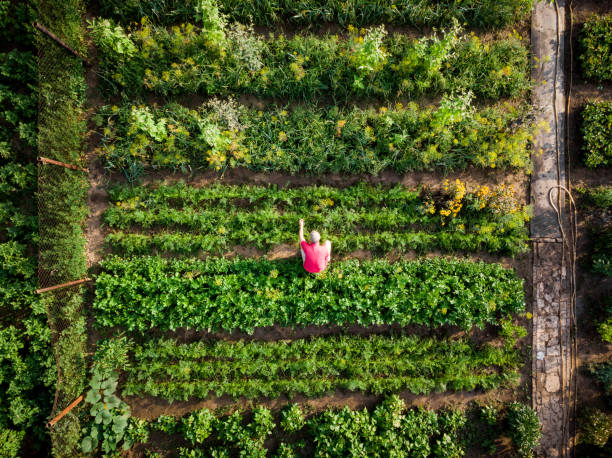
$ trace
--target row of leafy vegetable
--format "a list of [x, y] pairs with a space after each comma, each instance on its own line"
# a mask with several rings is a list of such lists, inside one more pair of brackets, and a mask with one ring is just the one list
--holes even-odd
[[106, 0], [100, 4], [100, 13], [106, 17], [111, 17], [126, 25], [132, 22], [138, 22], [144, 16], [150, 17], [158, 24], [169, 25], [192, 21], [204, 11], [212, 11], [212, 15], [222, 13], [234, 21], [246, 23], [253, 21], [258, 26], [272, 26], [285, 22], [303, 26], [318, 26], [323, 22], [333, 22], [345, 25], [362, 26], [380, 24], [393, 24], [417, 27], [432, 26], [443, 26], [455, 19], [470, 26], [487, 29], [508, 26], [526, 18], [533, 7], [533, 0], [464, 0], [460, 2], [453, 0], [439, 0], [435, 2], [428, 0], [353, 0], [349, 2], [340, 0], [198, 0], [157, 0], [135, 1]]
[[518, 369], [522, 364], [520, 352], [514, 348], [516, 338], [526, 336], [525, 328], [514, 326], [509, 321], [503, 323], [501, 330], [506, 336], [503, 346], [477, 345], [466, 339], [449, 339], [400, 335], [361, 337], [357, 336], [323, 337], [282, 342], [239, 341], [235, 342], [220, 341], [180, 344], [172, 340], [158, 339], [133, 347], [133, 357], [123, 389], [123, 395], [139, 396], [148, 395], [173, 400], [205, 399], [212, 395], [219, 397], [228, 395], [234, 398], [276, 398], [283, 395], [290, 397], [299, 394], [311, 397], [319, 397], [339, 390], [360, 391], [377, 394], [398, 392], [406, 390], [416, 394], [450, 391], [490, 390], [498, 387], [511, 385], [518, 380]]
[[0, 311], [0, 456], [8, 457], [22, 456], [25, 441], [32, 453], [46, 454], [50, 451], [49, 435], [43, 426], [52, 404], [52, 392], [56, 379], [55, 364], [49, 347], [51, 336], [47, 323], [44, 304], [34, 292], [37, 286], [35, 253], [37, 248], [36, 183], [35, 149], [37, 144], [36, 123], [38, 95], [36, 65], [36, 41], [34, 31], [30, 25], [36, 16], [35, 7], [29, 2], [14, 3], [0, 0], [0, 37], [5, 44], [0, 55]]
[[[206, 409], [196, 410], [181, 418], [162, 415], [152, 422], [131, 417], [131, 408], [117, 397], [119, 370], [128, 370], [128, 377], [151, 377], [152, 373], [164, 374], [163, 364], [182, 364], [178, 370], [184, 378], [189, 376], [189, 364], [210, 361], [233, 361], [251, 364], [251, 356], [258, 360], [277, 358], [287, 364], [287, 371], [294, 371], [313, 350], [319, 356], [329, 358], [337, 352], [337, 364], [343, 364], [344, 359], [357, 360], [361, 350], [367, 365], [374, 360], [381, 361], [390, 355], [397, 359], [413, 357], [418, 354], [427, 359], [428, 350], [446, 347], [456, 356], [473, 347], [471, 343], [459, 341], [425, 342], [425, 348], [419, 348], [419, 338], [373, 336], [369, 338], [349, 337], [292, 341], [289, 345], [280, 342], [198, 342], [191, 344], [179, 344], [172, 340], [159, 339], [136, 345], [132, 340], [124, 337], [100, 341], [94, 358], [90, 388], [84, 397], [92, 416], [81, 445], [87, 454], [97, 450], [109, 454], [121, 447], [126, 450], [138, 444], [145, 444], [145, 456], [159, 456], [160, 444], [149, 440], [150, 431], [169, 434], [164, 443], [184, 457], [225, 457], [238, 453], [253, 456], [346, 456], [352, 454], [417, 454], [421, 456], [455, 456], [464, 454], [467, 448], [476, 447], [486, 453], [495, 453], [497, 440], [502, 434], [510, 437], [519, 456], [529, 456], [541, 437], [536, 413], [521, 403], [477, 405], [464, 412], [451, 410], [429, 411], [419, 408], [408, 409], [399, 396], [389, 395], [372, 410], [328, 409], [322, 412], [312, 412], [310, 405], [286, 404], [276, 412], [259, 405], [247, 412], [227, 406], [213, 411]], [[477, 351], [487, 360], [506, 352], [510, 362], [516, 338], [525, 336], [524, 330], [508, 321], [502, 325], [502, 334], [506, 340], [503, 349], [485, 345]], [[145, 369], [145, 365], [155, 365], [153, 369]], [[184, 448], [186, 440], [191, 448]]]
[[417, 324], [431, 327], [454, 325], [468, 330], [473, 326], [482, 327], [503, 317], [524, 311], [523, 280], [518, 278], [515, 272], [498, 264], [440, 258], [401, 262], [351, 260], [334, 262], [326, 273], [318, 276], [306, 275], [297, 260], [270, 261], [259, 259], [229, 259], [219, 258], [171, 260], [149, 256], [126, 258], [111, 257], [101, 263], [103, 271], [97, 276], [94, 309], [98, 326], [122, 326], [131, 331], [146, 331], [153, 327], [172, 330], [183, 327], [205, 330], [239, 330], [251, 333], [258, 327], [278, 325], [293, 326], [340, 324]]
[[317, 174], [335, 172], [377, 174], [386, 168], [401, 172], [426, 170], [457, 170], [469, 167], [518, 169], [531, 170], [529, 147], [535, 133], [545, 126], [533, 124], [528, 106], [513, 107], [506, 103], [478, 109], [473, 105], [471, 93], [444, 98], [436, 108], [420, 108], [416, 104], [385, 106], [374, 109], [304, 106], [285, 107], [273, 106], [260, 110], [237, 104], [233, 99], [223, 100], [214, 99], [194, 110], [172, 102], [160, 108], [126, 103], [121, 106], [103, 106], [94, 118], [100, 128], [101, 144], [98, 150], [109, 170], [122, 170], [132, 177], [144, 167], [181, 169], [210, 169], [222, 171], [236, 167], [245, 167], [255, 171], [274, 171]]
[[529, 207], [521, 205], [517, 200], [512, 186], [501, 185], [497, 187], [480, 186], [468, 193], [465, 184], [459, 180], [453, 183], [446, 180], [439, 192], [406, 189], [399, 186], [388, 188], [368, 186], [361, 184], [344, 189], [314, 186], [278, 189], [270, 186], [237, 186], [215, 185], [199, 188], [188, 186], [183, 182], [168, 185], [162, 182], [147, 186], [117, 186], [109, 190], [110, 207], [103, 214], [103, 222], [114, 230], [105, 240], [117, 252], [124, 254], [148, 254], [154, 251], [193, 254], [203, 252], [220, 254], [236, 246], [247, 246], [268, 250], [280, 244], [295, 244], [297, 222], [304, 215], [308, 215], [306, 223], [332, 240], [334, 253], [344, 254], [359, 250], [367, 250], [376, 253], [415, 251], [424, 252], [440, 249], [447, 251], [482, 251], [516, 254], [527, 251]]
[[221, 16], [211, 17], [208, 12], [202, 12], [198, 26], [183, 24], [170, 29], [152, 24], [144, 17], [139, 26], [125, 30], [108, 19], [95, 19], [90, 22], [91, 36], [98, 50], [101, 80], [107, 94], [119, 94], [129, 97], [150, 93], [165, 95], [194, 94], [227, 96], [241, 94], [309, 101], [314, 97], [325, 96], [342, 102], [356, 97], [401, 98], [433, 97], [459, 91], [471, 91], [478, 99], [495, 99], [522, 96], [531, 86], [529, 75], [528, 50], [518, 33], [486, 44], [476, 36], [464, 34], [457, 22], [447, 30], [417, 40], [401, 34], [388, 35], [384, 26], [359, 30], [350, 27], [346, 37], [297, 34], [290, 38], [280, 35], [272, 35], [267, 38], [255, 34], [252, 28], [238, 23], [227, 24]]

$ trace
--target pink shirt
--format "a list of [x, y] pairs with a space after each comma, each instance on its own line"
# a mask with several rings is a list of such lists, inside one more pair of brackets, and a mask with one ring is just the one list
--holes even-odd
[[320, 272], [326, 268], [329, 260], [329, 253], [327, 247], [323, 246], [318, 243], [314, 243], [310, 244], [305, 241], [301, 241], [301, 247], [305, 255], [305, 258], [303, 266], [305, 270], [311, 273], [316, 273]]

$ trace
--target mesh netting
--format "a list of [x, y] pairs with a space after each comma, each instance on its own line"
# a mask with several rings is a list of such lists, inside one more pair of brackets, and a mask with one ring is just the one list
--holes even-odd
[[[38, 211], [39, 233], [38, 272], [39, 288], [49, 288], [86, 278], [85, 243], [83, 226], [87, 213], [87, 175], [83, 171], [38, 161]], [[39, 108], [38, 131], [38, 156], [81, 167], [84, 126], [82, 115], [82, 103], [84, 99], [85, 87], [82, 61], [45, 33], [38, 33]], [[52, 349], [57, 367], [57, 381], [53, 407], [48, 418], [54, 418], [83, 392], [86, 372], [86, 333], [83, 306], [84, 284], [64, 287], [41, 293], [42, 302], [45, 307], [52, 336]], [[54, 456], [77, 456], [80, 435], [79, 409], [78, 405], [50, 428]]]

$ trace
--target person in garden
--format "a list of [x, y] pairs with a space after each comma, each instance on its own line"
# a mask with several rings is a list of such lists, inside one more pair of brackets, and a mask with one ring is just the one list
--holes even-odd
[[321, 237], [318, 231], [312, 231], [310, 234], [310, 243], [307, 242], [304, 237], [304, 219], [299, 219], [299, 231], [300, 249], [303, 261], [303, 266], [305, 270], [311, 273], [320, 273], [325, 269], [330, 261], [331, 253], [331, 243], [328, 239], [323, 245], [319, 244]]

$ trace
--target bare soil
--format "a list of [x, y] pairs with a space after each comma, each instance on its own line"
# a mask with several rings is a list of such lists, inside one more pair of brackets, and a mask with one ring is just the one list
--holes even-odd
[[[414, 172], [406, 174], [398, 174], [390, 170], [382, 171], [379, 175], [363, 174], [356, 174], [352, 175], [340, 174], [309, 175], [303, 174], [294, 175], [277, 172], [255, 172], [245, 168], [239, 167], [227, 170], [223, 175], [211, 170], [189, 174], [178, 172], [159, 171], [149, 170], [142, 178], [141, 183], [146, 184], [162, 183], [167, 184], [183, 181], [191, 186], [200, 187], [218, 183], [238, 185], [242, 184], [257, 185], [275, 185], [279, 187], [298, 187], [320, 185], [343, 188], [362, 183], [387, 186], [400, 185], [409, 188], [425, 187], [434, 191], [441, 190], [446, 179], [452, 182], [458, 179], [465, 183], [470, 190], [479, 185], [496, 186], [502, 184], [513, 185], [518, 197], [527, 204], [529, 197], [529, 175], [521, 171], [513, 173], [506, 170], [469, 168], [463, 171], [457, 171], [445, 173], [437, 172]], [[127, 180], [120, 173], [115, 173], [109, 178], [114, 182], [126, 184]]]

